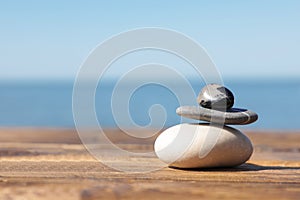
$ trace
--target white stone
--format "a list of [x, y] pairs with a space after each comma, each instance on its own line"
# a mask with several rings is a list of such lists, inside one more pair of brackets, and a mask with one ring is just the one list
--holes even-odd
[[233, 167], [244, 163], [249, 159], [253, 151], [252, 145], [249, 139], [242, 133], [238, 130], [227, 126], [221, 127], [214, 126], [207, 124], [180, 124], [169, 128], [159, 135], [155, 142], [154, 146], [155, 152], [158, 158], [172, 167], [185, 168], [200, 168], [223, 167]]

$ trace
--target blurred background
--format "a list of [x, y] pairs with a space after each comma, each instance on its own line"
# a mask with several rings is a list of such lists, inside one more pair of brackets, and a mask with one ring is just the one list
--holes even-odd
[[[72, 89], [78, 70], [91, 51], [100, 43], [114, 35], [132, 29], [144, 27], [158, 27], [176, 30], [192, 38], [204, 47], [216, 65], [226, 86], [232, 90], [236, 98], [235, 107], [247, 108], [259, 113], [259, 121], [244, 127], [254, 129], [276, 129], [293, 130], [300, 129], [299, 105], [300, 99], [300, 1], [168, 1], [140, 1], [136, 0], [122, 1], [39, 1], [35, 0], [21, 1], [11, 0], [0, 3], [0, 121], [1, 127], [75, 127], [72, 114]], [[102, 84], [96, 92], [96, 112], [102, 127], [116, 127], [110, 106], [110, 101], [114, 83], [131, 67], [148, 62], [165, 63], [177, 70], [182, 70], [182, 74], [191, 82], [196, 96], [205, 84], [201, 78], [196, 76], [190, 66], [173, 55], [154, 51], [142, 51], [126, 56], [113, 64], [110, 71], [106, 73]], [[180, 123], [180, 117], [174, 113], [179, 104], [174, 94], [166, 88], [150, 83], [138, 89], [133, 95], [129, 103], [129, 109], [132, 119], [139, 125], [143, 126], [151, 122], [147, 110], [154, 104], [162, 104], [165, 108], [167, 116], [165, 127]], [[167, 74], [156, 74], [154, 78], [173, 79]]]

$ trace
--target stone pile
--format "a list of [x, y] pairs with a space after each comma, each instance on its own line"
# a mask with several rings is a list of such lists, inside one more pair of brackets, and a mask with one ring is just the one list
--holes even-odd
[[171, 167], [184, 168], [201, 168], [224, 167], [233, 167], [244, 163], [252, 156], [253, 148], [251, 142], [243, 133], [238, 130], [226, 125], [241, 125], [253, 123], [259, 118], [256, 113], [246, 109], [233, 108], [234, 102], [234, 96], [232, 92], [223, 86], [216, 84], [209, 84], [202, 89], [197, 99], [199, 106], [182, 106], [176, 109], [176, 113], [181, 116], [193, 119], [205, 121], [210, 123], [180, 124], [167, 129], [159, 135], [154, 144], [155, 153], [160, 159]]

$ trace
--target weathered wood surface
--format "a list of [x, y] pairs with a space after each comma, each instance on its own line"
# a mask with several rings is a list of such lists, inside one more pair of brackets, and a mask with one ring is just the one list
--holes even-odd
[[[164, 168], [157, 171], [145, 173], [125, 173], [114, 170], [102, 164], [87, 153], [74, 130], [52, 129], [30, 129], [0, 129], [0, 199], [287, 199], [300, 199], [300, 133], [294, 132], [246, 132], [254, 145], [254, 153], [248, 163], [235, 168], [196, 170], [183, 170]], [[118, 131], [105, 131], [109, 138], [121, 148], [133, 151], [152, 151], [154, 137], [145, 140], [131, 139]], [[116, 165], [128, 166], [134, 171], [134, 165], [147, 167], [155, 165], [158, 161], [155, 157], [142, 160], [136, 159], [123, 158], [113, 153], [108, 154]]]

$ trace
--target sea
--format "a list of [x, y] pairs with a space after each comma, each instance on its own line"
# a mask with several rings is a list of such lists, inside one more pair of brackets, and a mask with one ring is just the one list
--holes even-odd
[[[73, 81], [4, 81], [0, 82], [0, 127], [52, 127], [75, 128], [72, 106]], [[232, 90], [235, 96], [235, 103], [234, 107], [245, 108], [257, 112], [259, 116], [258, 121], [252, 124], [243, 126], [236, 126], [247, 129], [272, 130], [300, 130], [300, 80], [295, 79], [289, 80], [230, 80], [224, 82], [227, 87]], [[129, 100], [120, 98], [115, 101], [116, 103], [120, 102], [127, 101], [126, 109], [130, 115], [119, 114], [111, 108], [112, 92], [114, 88], [114, 83], [108, 81], [97, 88], [95, 95], [95, 112], [100, 126], [104, 128], [118, 128], [118, 126], [132, 126], [127, 118], [130, 118], [136, 126], [159, 126], [168, 127], [183, 122], [197, 122], [194, 120], [187, 120], [177, 116], [175, 110], [180, 104], [177, 98], [168, 88], [155, 84], [149, 84], [139, 88], [131, 95]], [[196, 97], [204, 83], [190, 81]], [[162, 108], [151, 114], [150, 110], [151, 106], [160, 104]], [[123, 86], [122, 92], [129, 91], [130, 84]]]

